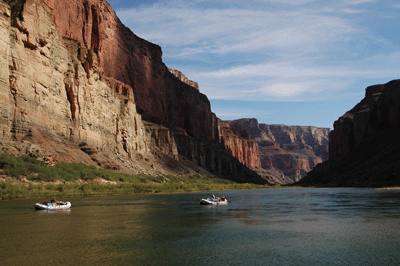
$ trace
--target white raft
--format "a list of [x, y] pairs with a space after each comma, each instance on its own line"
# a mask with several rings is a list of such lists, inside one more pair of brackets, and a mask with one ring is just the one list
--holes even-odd
[[218, 198], [210, 198], [212, 197], [205, 199], [201, 199], [200, 202], [201, 205], [227, 205], [228, 203], [228, 201], [225, 197], [224, 199]]
[[35, 209], [40, 210], [58, 210], [69, 209], [71, 207], [71, 203], [69, 202], [63, 202], [62, 204], [50, 203], [49, 205], [40, 203], [37, 203], [33, 206], [35, 206]]

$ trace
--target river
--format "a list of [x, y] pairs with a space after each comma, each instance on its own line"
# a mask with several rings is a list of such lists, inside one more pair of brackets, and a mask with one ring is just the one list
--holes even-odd
[[213, 192], [230, 200], [227, 206], [200, 206], [198, 201], [212, 193], [159, 194], [72, 198], [61, 198], [72, 203], [70, 211], [35, 211], [33, 207], [38, 199], [0, 201], [0, 265], [7, 265], [400, 265], [400, 191], [345, 188], [317, 189], [294, 188]]

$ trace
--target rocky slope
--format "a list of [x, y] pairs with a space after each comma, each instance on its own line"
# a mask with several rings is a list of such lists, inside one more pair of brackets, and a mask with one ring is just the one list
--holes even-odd
[[385, 186], [400, 185], [400, 147], [399, 143], [400, 127], [400, 80], [394, 80], [386, 84], [371, 86], [366, 89], [365, 98], [360, 101], [354, 108], [346, 113], [334, 123], [334, 129], [330, 134], [330, 159], [326, 162], [318, 166], [299, 182], [299, 184], [314, 185], [337, 186]]
[[245, 130], [250, 133], [251, 138], [259, 145], [259, 153], [262, 169], [265, 171], [259, 174], [270, 176], [274, 179], [270, 181], [285, 184], [296, 182], [306, 175], [312, 169], [318, 164], [328, 159], [328, 136], [330, 129], [324, 128], [297, 126], [275, 125], [259, 124], [256, 119], [242, 119], [233, 121], [243, 124]]
[[246, 182], [251, 181], [265, 183], [256, 173], [245, 167], [218, 144], [218, 130], [207, 97], [191, 86], [183, 82], [170, 73], [161, 60], [161, 48], [139, 38], [122, 25], [106, 1], [91, 1], [9, 0], [0, 2], [0, 150], [18, 155], [30, 154], [51, 164], [55, 162], [81, 162], [130, 173], [188, 175], [197, 174], [214, 174]]

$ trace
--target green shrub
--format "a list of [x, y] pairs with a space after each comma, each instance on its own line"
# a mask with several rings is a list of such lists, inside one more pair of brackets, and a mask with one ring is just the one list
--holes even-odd
[[[0, 198], [32, 197], [70, 196], [79, 195], [95, 195], [118, 194], [149, 193], [173, 192], [211, 191], [241, 189], [264, 188], [268, 186], [249, 184], [238, 184], [233, 181], [209, 176], [194, 175], [186, 177], [165, 175], [151, 176], [141, 174], [137, 175], [132, 175], [105, 170], [79, 163], [58, 163], [54, 167], [50, 167], [32, 157], [25, 155], [17, 158], [8, 154], [0, 154], [0, 166], [3, 174], [19, 179], [25, 176], [29, 180], [38, 182], [43, 181], [48, 182], [61, 181], [70, 183], [58, 184], [47, 184], [35, 183], [27, 185], [21, 183], [13, 184], [5, 182], [0, 182]], [[102, 178], [109, 181], [114, 181], [118, 184], [103, 184], [92, 181], [98, 178]], [[85, 183], [76, 183], [80, 179], [86, 181]]]

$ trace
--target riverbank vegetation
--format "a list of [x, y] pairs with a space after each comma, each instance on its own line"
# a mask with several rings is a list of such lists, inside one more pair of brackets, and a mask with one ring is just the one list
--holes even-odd
[[121, 194], [152, 193], [162, 193], [208, 191], [235, 190], [244, 189], [266, 188], [266, 185], [259, 185], [247, 183], [237, 183], [229, 180], [213, 177], [202, 176], [198, 175], [186, 177], [181, 177], [161, 175], [157, 176], [137, 175], [132, 175], [101, 169], [83, 164], [75, 163], [59, 163], [52, 167], [48, 166], [32, 157], [25, 155], [17, 157], [4, 153], [0, 155], [0, 176], [4, 176], [0, 182], [0, 199], [31, 198], [52, 197], [110, 195]]

